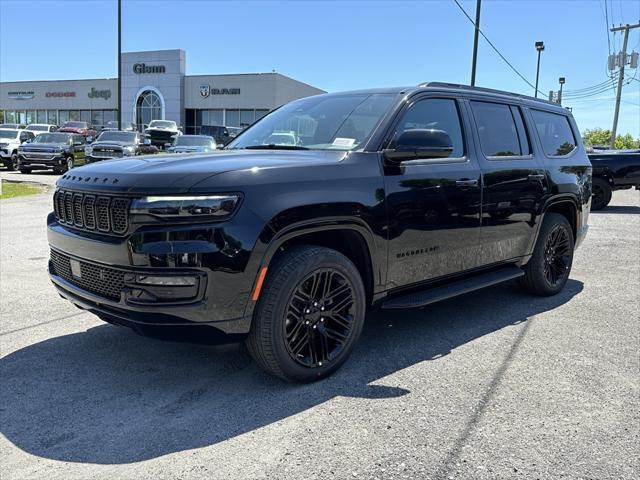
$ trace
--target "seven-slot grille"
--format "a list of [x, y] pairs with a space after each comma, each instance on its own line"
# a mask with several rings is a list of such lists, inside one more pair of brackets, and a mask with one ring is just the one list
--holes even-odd
[[80, 266], [80, 277], [73, 276], [69, 257], [51, 249], [51, 258], [50, 256], [51, 273], [60, 277], [72, 284], [77, 286], [82, 289], [103, 297], [116, 301], [120, 299], [121, 293], [124, 286], [124, 272], [119, 270], [113, 269], [82, 261], [78, 261]]
[[123, 235], [128, 229], [128, 212], [130, 203], [130, 199], [105, 195], [99, 195], [63, 190], [57, 190], [54, 196], [54, 210], [58, 221], [62, 224], [75, 228], [107, 234]]

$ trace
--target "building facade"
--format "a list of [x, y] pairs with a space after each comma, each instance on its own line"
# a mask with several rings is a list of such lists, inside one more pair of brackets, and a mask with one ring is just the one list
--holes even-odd
[[[232, 127], [246, 127], [275, 108], [292, 100], [322, 93], [320, 89], [277, 73], [202, 75], [186, 76], [186, 55], [184, 50], [167, 50], [123, 53], [121, 58], [122, 78], [122, 121], [134, 123], [140, 131], [153, 119], [175, 120], [188, 133], [199, 133], [201, 125], [220, 125]], [[0, 110], [4, 114], [4, 123], [47, 123], [60, 125], [67, 121], [88, 121], [99, 129], [109, 121], [117, 120], [117, 79], [87, 79], [80, 80], [0, 82]]]

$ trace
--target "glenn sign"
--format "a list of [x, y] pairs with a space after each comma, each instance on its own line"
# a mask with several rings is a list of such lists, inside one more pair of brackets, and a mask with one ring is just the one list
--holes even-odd
[[154, 74], [165, 73], [165, 65], [147, 65], [143, 63], [137, 63], [133, 65], [133, 72], [136, 74]]

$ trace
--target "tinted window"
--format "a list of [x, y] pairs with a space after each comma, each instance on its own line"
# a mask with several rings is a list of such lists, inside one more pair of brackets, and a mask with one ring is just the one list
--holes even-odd
[[506, 105], [493, 103], [472, 101], [471, 104], [473, 111], [483, 154], [488, 157], [493, 156], [518, 156], [523, 154], [520, 144], [514, 118], [510, 107]]
[[560, 156], [568, 154], [576, 148], [576, 142], [567, 117], [563, 115], [540, 111], [532, 109], [531, 113], [544, 151], [549, 156]]
[[394, 134], [394, 138], [398, 138], [400, 134], [407, 130], [418, 129], [433, 129], [445, 131], [450, 137], [453, 145], [453, 150], [450, 157], [462, 157], [464, 154], [464, 146], [459, 115], [455, 100], [449, 99], [425, 99], [417, 102], [410, 106], [399, 123]]

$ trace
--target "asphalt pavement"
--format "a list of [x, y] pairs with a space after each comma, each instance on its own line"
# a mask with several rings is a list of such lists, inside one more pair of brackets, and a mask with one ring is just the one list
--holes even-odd
[[[46, 276], [47, 250], [45, 219], [51, 205], [51, 190], [44, 194], [0, 201], [0, 451], [2, 479], [355, 479], [513, 479], [633, 479], [639, 477], [640, 427], [639, 302], [640, 282], [640, 192], [616, 192], [610, 208], [590, 216], [590, 234], [576, 254], [570, 280], [562, 294], [547, 299], [528, 296], [509, 283], [433, 305], [426, 309], [369, 314], [361, 340], [351, 359], [333, 377], [310, 385], [288, 385], [261, 372], [237, 346], [213, 346], [166, 342], [141, 337], [124, 328], [107, 325], [59, 298]], [[36, 181], [53, 182], [58, 176], [35, 173]], [[21, 174], [2, 173], [2, 179]]]

